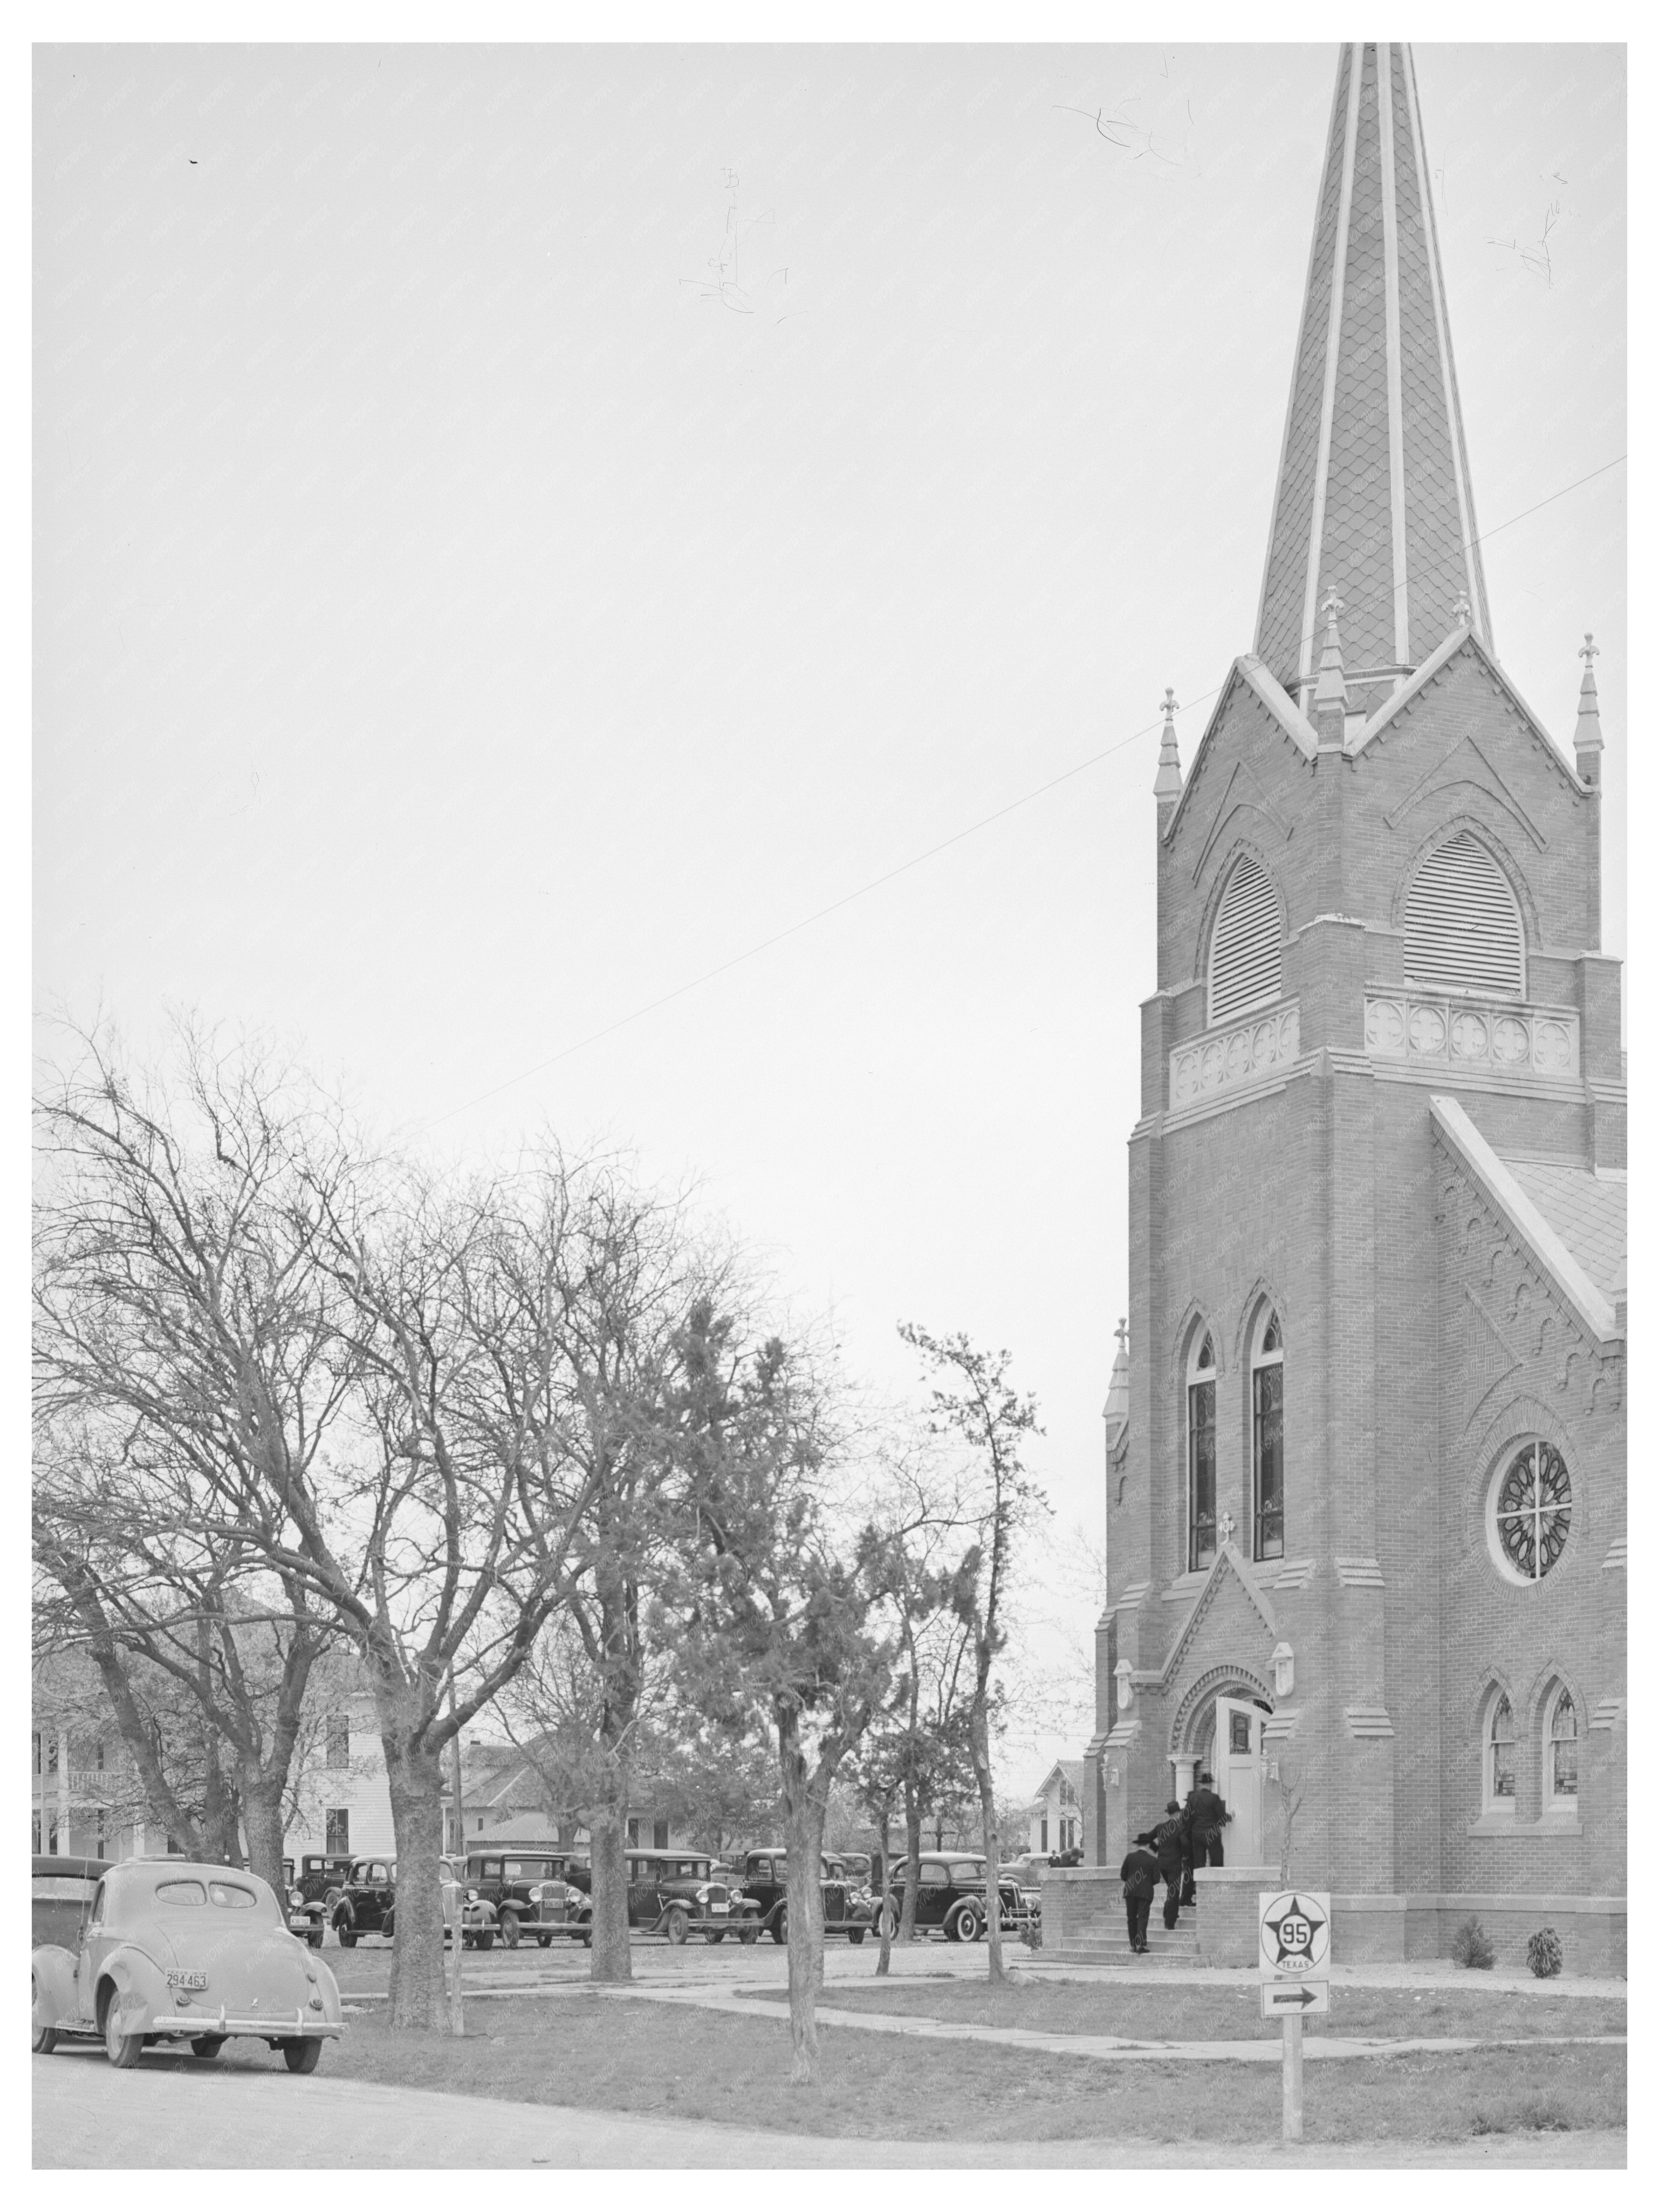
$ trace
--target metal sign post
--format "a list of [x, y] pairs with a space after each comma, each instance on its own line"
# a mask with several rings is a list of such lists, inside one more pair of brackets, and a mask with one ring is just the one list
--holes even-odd
[[1300, 2143], [1303, 2135], [1303, 2020], [1308, 2012], [1329, 2012], [1330, 1899], [1328, 1893], [1301, 1890], [1259, 1893], [1259, 1966], [1263, 2018], [1281, 2018], [1283, 2036], [1283, 2141]]

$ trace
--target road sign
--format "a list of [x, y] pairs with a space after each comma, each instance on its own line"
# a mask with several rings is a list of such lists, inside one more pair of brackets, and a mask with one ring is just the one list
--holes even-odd
[[1304, 1890], [1259, 1893], [1259, 1967], [1262, 1978], [1323, 1979], [1328, 1976], [1330, 1951], [1330, 1894]]
[[1264, 2018], [1301, 2017], [1309, 2013], [1328, 2013], [1330, 2008], [1329, 1984], [1325, 1980], [1310, 1981], [1273, 1979], [1261, 1982], [1261, 2014]]

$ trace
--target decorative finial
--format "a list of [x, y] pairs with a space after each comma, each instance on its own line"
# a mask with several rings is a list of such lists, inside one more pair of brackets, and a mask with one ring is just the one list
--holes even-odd
[[1452, 612], [1455, 626], [1468, 629], [1473, 625], [1473, 607], [1468, 592], [1462, 592], [1455, 601]]
[[1595, 646], [1592, 633], [1585, 632], [1585, 643], [1577, 652], [1583, 663], [1574, 744], [1577, 767], [1581, 781], [1592, 787], [1599, 785], [1599, 757], [1604, 747], [1600, 732], [1599, 702], [1593, 664], [1601, 649]]
[[1121, 1318], [1115, 1333], [1121, 1355], [1127, 1358], [1128, 1327], [1126, 1318]]
[[1154, 785], [1154, 796], [1159, 805], [1172, 804], [1180, 799], [1182, 786], [1177, 741], [1174, 720], [1176, 706], [1173, 688], [1166, 688], [1163, 706], [1164, 720], [1158, 769]]
[[1235, 1525], [1234, 1518], [1230, 1511], [1224, 1511], [1219, 1517], [1218, 1526], [1224, 1543], [1231, 1543]]
[[1322, 749], [1341, 749], [1345, 736], [1347, 699], [1338, 623], [1346, 605], [1329, 585], [1321, 607], [1326, 617], [1327, 628], [1314, 696], [1312, 718], [1318, 731]]

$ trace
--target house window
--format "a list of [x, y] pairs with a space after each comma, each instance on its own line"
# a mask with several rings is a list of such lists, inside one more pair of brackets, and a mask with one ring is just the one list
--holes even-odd
[[1211, 935], [1208, 1021], [1212, 1026], [1272, 1000], [1279, 996], [1281, 927], [1279, 903], [1271, 879], [1254, 856], [1243, 853], [1234, 864], [1223, 891]]
[[325, 1852], [331, 1856], [349, 1856], [350, 1852], [349, 1808], [325, 1808]]
[[41, 1855], [41, 1833], [42, 1825], [40, 1814], [37, 1812], [32, 1815], [32, 1853], [36, 1856]]
[[1253, 1558], [1259, 1561], [1284, 1558], [1284, 1360], [1281, 1330], [1276, 1314], [1269, 1311], [1261, 1327], [1252, 1367]]
[[1500, 1692], [1491, 1705], [1486, 1725], [1485, 1754], [1485, 1802], [1489, 1808], [1505, 1808], [1512, 1812], [1516, 1793], [1514, 1722], [1512, 1708], [1508, 1695]]
[[1549, 1707], [1546, 1743], [1545, 1787], [1547, 1808], [1575, 1809], [1578, 1793], [1578, 1728], [1575, 1704], [1569, 1692], [1563, 1686]]
[[636, 1818], [629, 1818], [626, 1826], [626, 1843], [631, 1846], [637, 1846], [640, 1842], [640, 1820]]
[[1404, 969], [1407, 981], [1435, 989], [1471, 991], [1487, 995], [1518, 998], [1524, 996], [1524, 952], [1520, 912], [1507, 878], [1488, 849], [1467, 830], [1432, 851], [1418, 872], [1406, 899]]
[[1188, 1568], [1193, 1571], [1210, 1565], [1216, 1554], [1216, 1441], [1215, 1421], [1216, 1364], [1212, 1337], [1205, 1332], [1189, 1361], [1188, 1389]]
[[329, 1716], [325, 1728], [325, 1765], [331, 1769], [343, 1769], [349, 1765], [349, 1717], [343, 1713]]
[[1493, 1559], [1506, 1579], [1525, 1584], [1534, 1583], [1552, 1570], [1565, 1547], [1571, 1515], [1571, 1481], [1563, 1458], [1555, 1447], [1540, 1438], [1532, 1437], [1506, 1451], [1489, 1492], [1488, 1536]]
[[1048, 1822], [1046, 1815], [1040, 1819], [1039, 1826], [1040, 1830], [1039, 1850], [1046, 1853], [1048, 1849]]
[[653, 1848], [665, 1850], [670, 1845], [670, 1823], [665, 1819], [653, 1822]]

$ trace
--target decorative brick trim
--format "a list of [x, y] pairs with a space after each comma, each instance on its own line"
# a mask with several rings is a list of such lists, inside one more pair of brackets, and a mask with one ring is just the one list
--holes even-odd
[[1267, 1684], [1248, 1668], [1226, 1663], [1209, 1668], [1192, 1683], [1181, 1698], [1172, 1717], [1169, 1741], [1170, 1758], [1187, 1756], [1187, 1735], [1194, 1717], [1205, 1702], [1213, 1694], [1237, 1690], [1271, 1706], [1271, 1694]]
[[1556, 1084], [1577, 1076], [1580, 1066], [1579, 1018], [1576, 1011], [1522, 1002], [1474, 1000], [1425, 992], [1368, 992], [1364, 1000], [1365, 1044], [1370, 1056], [1421, 1066], [1434, 1066], [1457, 1075], [1474, 1071], [1510, 1077], [1542, 1077]]
[[1286, 1561], [1282, 1564], [1279, 1573], [1269, 1586], [1274, 1589], [1287, 1590], [1304, 1589], [1310, 1584], [1316, 1571], [1316, 1562], [1313, 1558], [1301, 1560]]
[[1369, 1588], [1382, 1589], [1384, 1585], [1379, 1562], [1372, 1558], [1346, 1559], [1338, 1557], [1334, 1561], [1340, 1585], [1348, 1588]]
[[1285, 1006], [1270, 1006], [1170, 1053], [1169, 1079], [1169, 1106], [1171, 1115], [1205, 1105], [1218, 1092], [1243, 1091], [1254, 1084], [1282, 1079], [1283, 1069], [1299, 1057], [1299, 1001]]
[[1218, 1592], [1224, 1569], [1231, 1570], [1261, 1620], [1267, 1635], [1276, 1640], [1279, 1633], [1277, 1620], [1237, 1549], [1231, 1541], [1224, 1541], [1188, 1614], [1153, 1681], [1161, 1688], [1170, 1682]]
[[1395, 1732], [1387, 1711], [1382, 1706], [1356, 1706], [1345, 1709], [1345, 1718], [1351, 1735], [1357, 1739], [1393, 1737]]

